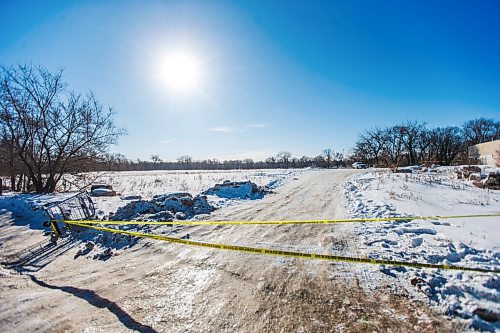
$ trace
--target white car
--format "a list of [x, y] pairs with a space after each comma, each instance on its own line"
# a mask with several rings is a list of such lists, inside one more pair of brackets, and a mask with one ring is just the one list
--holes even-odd
[[95, 184], [91, 186], [90, 195], [93, 196], [114, 196], [117, 194], [113, 189], [111, 185], [103, 184]]
[[358, 169], [365, 169], [369, 167], [367, 164], [360, 162], [354, 162], [352, 165], [353, 168]]

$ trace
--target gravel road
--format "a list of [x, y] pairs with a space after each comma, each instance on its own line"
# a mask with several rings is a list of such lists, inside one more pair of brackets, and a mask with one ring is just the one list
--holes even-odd
[[[144, 240], [106, 261], [93, 260], [92, 256], [73, 258], [80, 244], [60, 244], [57, 249], [44, 252], [20, 270], [8, 269], [2, 264], [0, 272], [0, 332], [37, 331], [125, 332], [133, 330], [147, 332], [300, 332], [415, 331], [419, 330], [445, 332], [460, 329], [439, 315], [432, 312], [426, 303], [410, 298], [400, 282], [382, 278], [378, 272], [368, 273], [359, 265], [274, 257], [207, 249]], [[312, 170], [303, 173], [263, 199], [221, 209], [211, 214], [213, 220], [269, 220], [334, 218], [347, 217], [341, 185], [354, 170]], [[182, 227], [178, 236], [189, 234], [191, 239], [223, 243], [326, 253], [356, 254], [356, 241], [348, 224], [332, 225], [303, 225]], [[30, 246], [36, 247], [45, 244], [41, 232], [13, 223], [14, 219], [8, 211], [0, 214], [0, 256], [3, 263], [16, 259], [14, 254]]]

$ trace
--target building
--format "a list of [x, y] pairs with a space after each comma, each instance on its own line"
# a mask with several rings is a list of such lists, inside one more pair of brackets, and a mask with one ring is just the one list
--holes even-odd
[[479, 160], [480, 164], [495, 166], [500, 163], [500, 140], [496, 140], [487, 142], [474, 145], [469, 147], [469, 156], [471, 159], [475, 159]]

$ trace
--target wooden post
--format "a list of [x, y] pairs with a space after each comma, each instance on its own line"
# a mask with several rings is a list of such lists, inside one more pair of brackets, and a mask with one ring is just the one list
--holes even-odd
[[3, 185], [2, 178], [0, 178], [0, 197], [2, 195]]

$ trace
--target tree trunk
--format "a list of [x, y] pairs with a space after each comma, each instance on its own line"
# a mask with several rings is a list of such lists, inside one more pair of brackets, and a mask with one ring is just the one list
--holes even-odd
[[16, 176], [14, 166], [14, 158], [12, 154], [11, 153], [9, 160], [9, 167], [10, 177], [11, 191], [14, 191], [16, 187]]
[[16, 190], [17, 192], [21, 192], [22, 188], [23, 178], [23, 174], [20, 174], [19, 177], [19, 179], [16, 185]]

